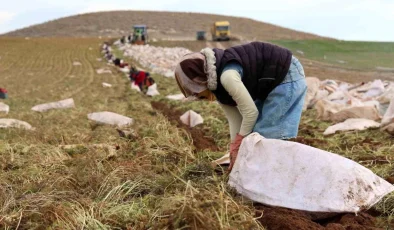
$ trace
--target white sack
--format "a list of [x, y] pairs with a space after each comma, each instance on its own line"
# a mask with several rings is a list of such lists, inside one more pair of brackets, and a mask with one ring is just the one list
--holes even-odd
[[73, 66], [79, 66], [83, 65], [79, 62], [75, 61], [74, 63], [73, 61]]
[[371, 98], [379, 96], [384, 93], [385, 90], [383, 82], [380, 80], [375, 80], [371, 85], [369, 89], [365, 94], [364, 92], [363, 98]]
[[203, 119], [201, 115], [197, 113], [192, 110], [189, 110], [180, 117], [180, 119], [184, 124], [189, 126], [191, 127], [195, 127], [195, 126], [203, 123]]
[[60, 101], [43, 104], [38, 105], [34, 106], [31, 110], [39, 112], [44, 112], [53, 109], [62, 109], [73, 108], [75, 107], [74, 100], [71, 98], [63, 100]]
[[3, 112], [7, 114], [9, 113], [9, 106], [7, 104], [0, 102], [0, 112]]
[[123, 67], [125, 68], [120, 68], [120, 71], [124, 73], [130, 73], [130, 69], [127, 67]]
[[112, 87], [112, 85], [108, 83], [103, 82], [102, 85], [104, 88], [108, 88]]
[[244, 139], [241, 145], [236, 161], [229, 178], [229, 185], [233, 187], [241, 194], [254, 201], [268, 205], [315, 212], [358, 212], [364, 208], [368, 209], [386, 195], [394, 190], [394, 186], [377, 176], [371, 171], [355, 162], [341, 156], [302, 144], [283, 140], [266, 139], [257, 133], [253, 133]]
[[97, 112], [88, 114], [88, 119], [99, 123], [111, 125], [114, 125], [120, 128], [130, 125], [133, 123], [133, 119], [122, 115], [111, 112], [103, 111], [105, 112]]
[[98, 74], [106, 74], [104, 73], [108, 74], [112, 74], [112, 71], [108, 69], [97, 69], [96, 72]]
[[380, 126], [380, 124], [379, 123], [372, 120], [361, 118], [350, 118], [352, 119], [347, 119], [346, 121], [333, 125], [329, 127], [324, 131], [323, 135], [328, 135], [336, 133], [338, 131], [342, 131], [361, 130], [359, 131], [364, 130], [370, 128], [375, 128]]
[[32, 130], [33, 128], [29, 123], [22, 121], [14, 119], [0, 119], [0, 128], [17, 128], [21, 129]]
[[156, 83], [148, 87], [148, 89], [146, 93], [146, 95], [150, 96], [154, 97], [152, 96], [160, 95], [160, 94], [157, 89], [157, 85]]
[[169, 99], [172, 100], [183, 100], [187, 98], [181, 93], [182, 94], [169, 95], [165, 97]]

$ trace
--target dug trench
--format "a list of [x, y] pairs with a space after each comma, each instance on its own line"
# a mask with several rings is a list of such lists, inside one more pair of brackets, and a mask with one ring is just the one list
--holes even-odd
[[283, 208], [275, 207], [270, 207], [258, 204], [259, 205], [255, 205], [257, 220], [265, 227], [270, 230], [295, 230], [293, 229], [302, 230], [377, 230], [382, 228], [376, 227], [376, 220], [372, 211], [359, 213], [357, 215], [353, 214], [318, 213], [314, 213]]
[[167, 118], [170, 122], [175, 123], [177, 127], [183, 129], [188, 132], [191, 136], [193, 141], [193, 145], [195, 146], [196, 151], [208, 150], [215, 151], [219, 151], [219, 149], [216, 144], [213, 138], [212, 137], [208, 137], [206, 136], [204, 131], [200, 127], [196, 127], [192, 128], [187, 126], [181, 122], [180, 117], [183, 113], [180, 111], [173, 108], [162, 102], [154, 101], [152, 101], [151, 104], [153, 109], [154, 109], [160, 112], [167, 117]]

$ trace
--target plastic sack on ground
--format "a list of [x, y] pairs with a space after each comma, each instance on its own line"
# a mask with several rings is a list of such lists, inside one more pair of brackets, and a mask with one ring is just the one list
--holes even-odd
[[347, 119], [346, 121], [333, 125], [327, 128], [323, 134], [324, 135], [328, 135], [333, 134], [339, 131], [345, 131], [360, 130], [358, 131], [364, 130], [370, 128], [376, 128], [380, 126], [380, 124], [379, 123], [372, 120], [360, 118], [350, 118], [352, 119]]
[[112, 85], [108, 83], [103, 82], [102, 85], [104, 88], [108, 88], [112, 87]]
[[191, 127], [195, 127], [195, 126], [203, 123], [203, 119], [201, 115], [197, 113], [192, 110], [189, 110], [180, 117], [180, 120], [186, 125]]
[[0, 102], [0, 112], [3, 112], [7, 114], [9, 113], [9, 106], [7, 104]]
[[116, 126], [120, 128], [130, 125], [133, 123], [133, 119], [122, 115], [111, 112], [103, 111], [105, 112], [100, 112], [92, 113], [88, 114], [88, 119], [89, 119], [98, 123], [112, 125]]
[[180, 94], [170, 95], [169, 95], [165, 97], [171, 100], [183, 100], [187, 98], [181, 93]]
[[63, 100], [60, 101], [43, 104], [38, 105], [34, 106], [31, 110], [39, 112], [44, 112], [53, 109], [62, 109], [73, 108], [75, 107], [74, 100], [71, 98]]
[[108, 69], [102, 68], [101, 69], [97, 69], [96, 72], [98, 74], [112, 74], [112, 71]]
[[369, 105], [371, 106], [358, 106], [345, 108], [338, 112], [333, 114], [332, 115], [330, 120], [336, 122], [341, 122], [351, 118], [363, 118], [371, 120], [380, 120], [381, 118], [379, 111], [374, 105]]
[[385, 90], [383, 82], [380, 80], [375, 80], [371, 85], [369, 90], [365, 93], [364, 92], [363, 98], [373, 98], [379, 96], [385, 92]]
[[244, 139], [241, 145], [236, 161], [229, 178], [229, 185], [233, 187], [242, 195], [254, 201], [268, 205], [315, 212], [357, 212], [369, 208], [390, 192], [394, 191], [394, 186], [382, 179], [366, 168], [353, 161], [338, 155], [295, 142], [271, 139], [266, 139], [257, 133], [253, 133]]
[[21, 129], [32, 130], [34, 129], [29, 123], [22, 121], [14, 119], [0, 119], [0, 128], [17, 128]]
[[154, 97], [152, 96], [160, 95], [160, 94], [157, 89], [157, 85], [156, 83], [148, 87], [148, 89], [146, 93], [146, 95], [150, 96]]

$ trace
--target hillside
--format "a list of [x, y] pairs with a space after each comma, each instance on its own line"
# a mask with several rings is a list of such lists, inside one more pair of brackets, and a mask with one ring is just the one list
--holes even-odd
[[110, 11], [106, 12], [91, 13], [67, 17], [28, 27], [5, 34], [5, 36], [32, 37], [91, 37], [104, 36], [117, 37], [123, 34], [127, 34], [131, 31], [133, 24], [146, 24], [148, 25], [151, 38], [180, 39], [193, 39], [197, 30], [204, 30], [208, 31], [212, 22], [220, 20], [227, 20], [231, 23], [233, 35], [243, 39], [250, 40], [256, 39], [263, 40], [269, 40], [290, 39], [294, 40], [315, 39], [323, 39], [322, 37], [315, 35], [301, 32], [246, 18], [234, 17], [208, 14], [192, 13], [158, 12], [154, 11]]

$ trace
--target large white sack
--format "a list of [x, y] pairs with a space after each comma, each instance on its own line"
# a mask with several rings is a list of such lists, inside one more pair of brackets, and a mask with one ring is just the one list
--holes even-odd
[[130, 125], [133, 123], [133, 119], [122, 115], [111, 112], [103, 111], [105, 112], [97, 112], [88, 114], [88, 119], [99, 123], [111, 125], [114, 125], [120, 128]]
[[7, 114], [9, 113], [9, 106], [7, 104], [0, 102], [0, 112], [3, 112]]
[[14, 119], [0, 119], [0, 128], [17, 128], [21, 129], [32, 130], [33, 128], [29, 123], [22, 121]]
[[307, 85], [307, 91], [304, 102], [303, 110], [306, 110], [307, 108], [311, 108], [311, 103], [316, 96], [317, 93], [319, 89], [320, 84], [320, 80], [318, 78], [314, 77], [307, 77], [305, 78]]
[[152, 96], [160, 95], [160, 94], [157, 89], [157, 85], [156, 83], [148, 87], [148, 89], [146, 93], [146, 95], [150, 96], [154, 97]]
[[191, 127], [195, 127], [195, 126], [203, 123], [203, 119], [201, 115], [197, 113], [192, 110], [189, 110], [180, 117], [180, 120], [186, 125]]
[[373, 98], [379, 96], [384, 93], [385, 89], [383, 82], [380, 80], [375, 80], [371, 85], [369, 89], [365, 94], [364, 92], [363, 98]]
[[63, 100], [60, 101], [43, 104], [38, 105], [34, 106], [31, 110], [39, 112], [44, 112], [53, 109], [62, 109], [73, 108], [75, 107], [74, 100], [71, 98]]
[[171, 100], [183, 100], [187, 98], [181, 93], [180, 94], [170, 95], [169, 95], [165, 97]]
[[233, 187], [241, 194], [254, 201], [268, 205], [315, 212], [357, 212], [369, 208], [390, 192], [394, 191], [394, 186], [377, 176], [371, 171], [355, 162], [335, 154], [298, 143], [283, 140], [267, 139], [254, 132], [244, 139], [241, 145], [236, 161], [229, 178], [229, 185]]
[[328, 135], [333, 134], [339, 131], [343, 131], [360, 130], [358, 131], [364, 130], [370, 128], [375, 128], [380, 126], [380, 125], [377, 121], [361, 118], [350, 118], [343, 122], [333, 125], [329, 127], [324, 131], [323, 135]]

